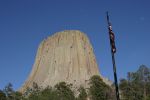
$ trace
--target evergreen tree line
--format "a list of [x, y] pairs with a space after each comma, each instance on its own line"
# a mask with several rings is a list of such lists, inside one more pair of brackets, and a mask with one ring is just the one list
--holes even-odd
[[121, 79], [120, 82], [119, 86], [120, 88], [121, 96], [122, 100], [150, 100], [150, 69], [144, 65], [141, 65], [137, 71], [135, 72], [128, 72], [127, 74], [127, 78], [125, 79]]
[[57, 84], [53, 87], [48, 87], [44, 89], [41, 88], [35, 83], [34, 82], [32, 88], [28, 88], [26, 92], [23, 94], [22, 94], [18, 92], [13, 90], [12, 85], [10, 83], [5, 87], [3, 91], [1, 89], [0, 94], [0, 100], [88, 100], [86, 99], [95, 100], [113, 100], [111, 99], [115, 96], [113, 94], [112, 96], [113, 90], [110, 86], [109, 86], [104, 83], [100, 76], [96, 75], [95, 75], [91, 77], [89, 81], [89, 88], [85, 88], [81, 86], [79, 89], [74, 89], [72, 84], [68, 84], [64, 82], [61, 82]]
[[[68, 84], [64, 82], [61, 82], [57, 84], [53, 87], [48, 87], [44, 89], [41, 88], [35, 83], [34, 82], [32, 88], [28, 88], [26, 92], [23, 94], [17, 91], [14, 91], [13, 88], [12, 84], [9, 83], [3, 90], [0, 90], [0, 100], [116, 100], [115, 95], [115, 90], [114, 85], [110, 86], [104, 83], [100, 76], [96, 75], [95, 75], [91, 77], [89, 81], [89, 88], [85, 88], [81, 86], [80, 88], [76, 90], [74, 89], [72, 84]], [[127, 74], [127, 78], [125, 79], [121, 79], [119, 84], [120, 94], [121, 100], [150, 100], [150, 69], [144, 65], [141, 65], [137, 71], [135, 72], [128, 72]]]

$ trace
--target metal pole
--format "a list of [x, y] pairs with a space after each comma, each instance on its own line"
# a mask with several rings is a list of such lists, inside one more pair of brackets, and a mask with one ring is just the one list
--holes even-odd
[[116, 67], [115, 61], [115, 57], [113, 52], [111, 52], [112, 54], [112, 58], [113, 68], [114, 76], [115, 84], [116, 96], [117, 100], [120, 100], [119, 91], [117, 78]]
[[[111, 54], [112, 54], [113, 72], [114, 72], [114, 81], [115, 81], [116, 98], [117, 98], [117, 100], [120, 100], [120, 97], [119, 97], [119, 88], [118, 88], [117, 73], [116, 73], [115, 55], [114, 55], [116, 51], [116, 47], [115, 47], [114, 33], [112, 32], [112, 28], [110, 22], [109, 22], [109, 16], [107, 11], [107, 22], [108, 22], [108, 30], [109, 30], [110, 46], [111, 47]], [[111, 35], [113, 35], [113, 39]], [[112, 34], [110, 35], [110, 34]], [[115, 50], [115, 51], [114, 51]]]

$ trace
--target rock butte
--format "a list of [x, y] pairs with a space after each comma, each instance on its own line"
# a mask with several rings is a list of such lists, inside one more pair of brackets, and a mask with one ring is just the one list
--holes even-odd
[[[97, 65], [95, 56], [93, 52], [93, 49], [90, 43], [88, 38], [84, 33], [77, 30], [65, 30], [67, 31], [58, 32], [44, 40], [43, 40], [39, 46], [34, 64], [31, 72], [28, 78], [20, 89], [19, 91], [21, 92], [25, 92], [28, 87], [32, 87], [34, 81], [36, 83], [43, 88], [49, 86], [53, 86], [58, 83], [64, 81], [68, 83], [72, 83], [75, 87], [79, 87], [81, 85], [85, 87], [88, 85], [87, 82], [91, 76], [95, 75], [99, 75], [101, 76], [98, 69], [98, 65]], [[109, 83], [103, 78], [105, 82]]]

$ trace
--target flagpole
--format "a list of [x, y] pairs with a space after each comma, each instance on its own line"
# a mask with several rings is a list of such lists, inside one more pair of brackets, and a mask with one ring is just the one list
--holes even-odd
[[116, 70], [115, 57], [114, 53], [112, 51], [112, 59], [113, 67], [114, 77], [115, 83], [116, 95], [117, 100], [120, 100], [119, 93], [118, 83]]
[[109, 32], [110, 44], [111, 49], [112, 61], [113, 66], [114, 78], [115, 84], [116, 98], [118, 100], [120, 100], [119, 92], [118, 83], [116, 69], [115, 56], [116, 51], [115, 42], [115, 37], [113, 31], [112, 33], [112, 28], [110, 23], [109, 20], [109, 16], [107, 11], [107, 16], [108, 28]]

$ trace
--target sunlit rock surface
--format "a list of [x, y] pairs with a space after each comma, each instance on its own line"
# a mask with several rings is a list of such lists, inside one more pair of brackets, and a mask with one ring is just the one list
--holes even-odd
[[37, 83], [38, 85], [42, 87], [53, 86], [58, 83], [62, 81], [64, 81], [68, 83], [72, 83], [75, 87], [79, 87], [81, 85], [85, 87], [86, 87], [89, 79], [92, 75], [100, 75], [97, 64], [95, 56], [93, 52], [93, 49], [91, 45], [87, 36], [82, 32], [75, 30], [65, 30], [67, 31], [58, 32], [44, 40], [43, 40], [39, 46], [36, 57], [34, 65], [30, 74], [28, 78], [24, 84], [20, 89], [21, 92], [24, 92], [27, 88], [32, 86], [33, 82]]

